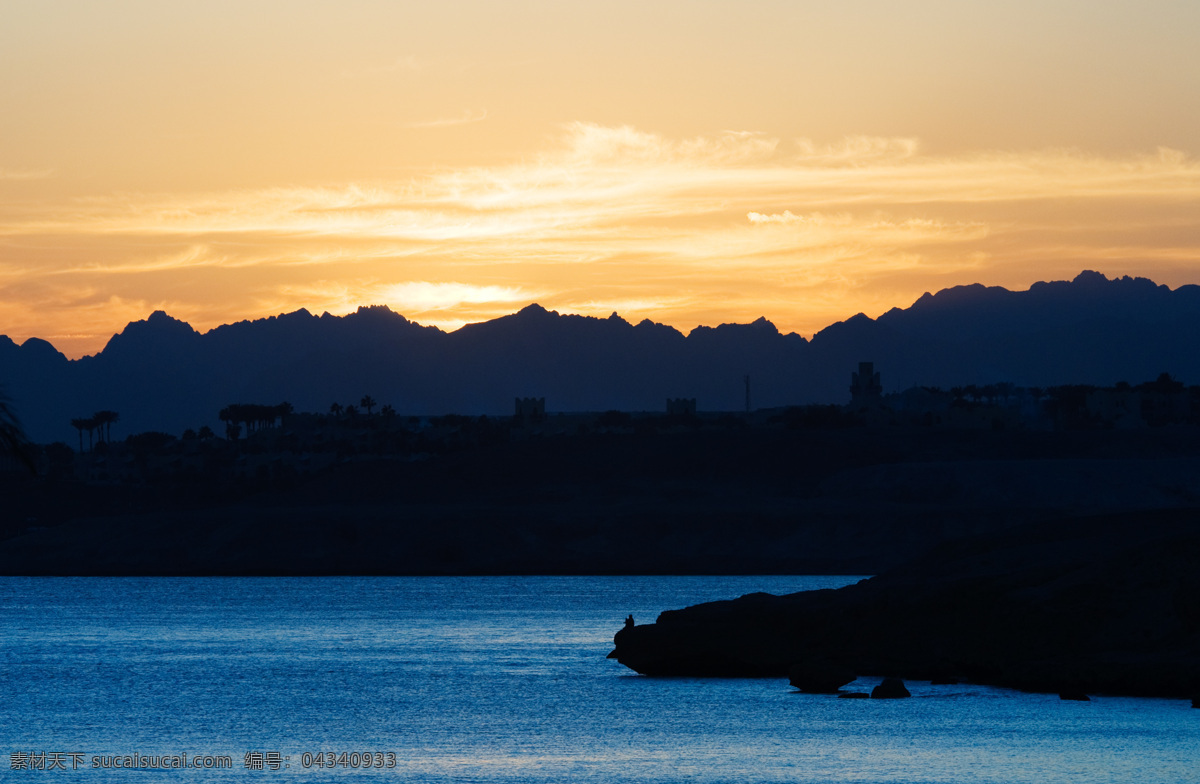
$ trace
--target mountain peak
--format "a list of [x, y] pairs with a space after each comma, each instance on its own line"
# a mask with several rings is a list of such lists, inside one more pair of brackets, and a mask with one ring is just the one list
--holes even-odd
[[756, 329], [772, 332], [779, 332], [775, 324], [764, 316], [761, 316], [749, 325]]
[[987, 286], [977, 283], [954, 286], [940, 290], [932, 295], [927, 292], [917, 299], [909, 310], [920, 310], [963, 307], [991, 301], [999, 297], [1004, 297], [1012, 293], [1003, 287], [995, 286]]
[[1078, 286], [1089, 286], [1094, 287], [1108, 284], [1109, 280], [1106, 276], [1099, 272], [1090, 270], [1082, 270], [1074, 279], [1072, 283]]
[[179, 344], [201, 337], [189, 324], [172, 317], [162, 310], [156, 310], [146, 319], [128, 323], [124, 329], [110, 339], [101, 353], [111, 356], [115, 354], [131, 357], [147, 351], [160, 353], [173, 351]]
[[34, 337], [30, 337], [20, 345], [20, 349], [27, 355], [49, 360], [60, 360], [64, 361], [67, 359], [50, 343], [42, 339]]
[[532, 303], [517, 312], [516, 316], [525, 318], [536, 317], [540, 317], [550, 315], [555, 316], [560, 315], [555, 311], [549, 311], [537, 303]]
[[393, 311], [389, 306], [385, 305], [361, 305], [352, 313], [347, 314], [343, 319], [363, 319], [386, 320], [397, 319], [407, 321], [404, 316]]
[[282, 313], [272, 318], [280, 322], [306, 322], [316, 318], [305, 308], [301, 308], [297, 310], [289, 313]]
[[128, 323], [121, 335], [151, 332], [158, 334], [198, 334], [188, 323], [173, 317], [162, 310], [155, 310], [147, 319]]

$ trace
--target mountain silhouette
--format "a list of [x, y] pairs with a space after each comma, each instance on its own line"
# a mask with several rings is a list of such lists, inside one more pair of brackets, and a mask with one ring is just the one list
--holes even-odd
[[1027, 386], [1150, 380], [1165, 371], [1186, 382], [1200, 380], [1200, 286], [1172, 289], [1143, 278], [1109, 278], [1087, 270], [1071, 281], [1036, 283], [1026, 292], [971, 284], [924, 295], [906, 309], [895, 308], [874, 319], [861, 314], [823, 329], [809, 341], [796, 334], [781, 334], [769, 320], [696, 328], [686, 335], [664, 324], [562, 314], [532, 304], [517, 313], [448, 332], [411, 321], [383, 306], [363, 307], [343, 317], [305, 311], [221, 326], [203, 334], [161, 311], [128, 325], [96, 355], [70, 361], [43, 339], [32, 338], [19, 345], [0, 335], [0, 377], [32, 439], [41, 442], [74, 440], [70, 419], [100, 409], [119, 411], [124, 433], [157, 430], [173, 433], [207, 424], [217, 429], [217, 411], [232, 402], [291, 402], [297, 411], [327, 411], [332, 402], [351, 403], [368, 394], [402, 414], [510, 414], [514, 397], [545, 397], [548, 411], [661, 410], [669, 397], [696, 398], [701, 411], [741, 410], [745, 399], [744, 376], [750, 375], [755, 408], [812, 403], [846, 403], [850, 373], [862, 359], [875, 362], [887, 392], [917, 385], [945, 387], [1005, 381]]

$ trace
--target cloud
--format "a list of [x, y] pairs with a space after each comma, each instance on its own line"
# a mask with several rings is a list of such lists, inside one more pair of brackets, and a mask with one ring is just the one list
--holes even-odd
[[660, 135], [641, 131], [629, 126], [608, 127], [592, 123], [575, 122], [565, 125], [563, 142], [564, 148], [548, 158], [548, 162], [562, 161], [573, 164], [608, 165], [652, 164], [675, 165], [744, 165], [769, 160], [779, 144], [778, 140], [757, 132], [727, 131], [715, 136], [672, 141]]
[[819, 145], [806, 138], [799, 138], [794, 141], [797, 151], [797, 160], [807, 163], [840, 164], [860, 165], [864, 163], [886, 161], [901, 161], [915, 157], [919, 148], [918, 140], [912, 138], [896, 137], [875, 137], [859, 135], [848, 137], [836, 143]]
[[133, 258], [116, 262], [105, 263], [93, 261], [80, 263], [53, 270], [48, 274], [67, 275], [94, 274], [99, 275], [132, 275], [160, 271], [176, 271], [194, 267], [225, 267], [248, 266], [256, 263], [253, 259], [226, 254], [215, 254], [212, 249], [202, 245], [192, 245], [183, 250], [138, 259]]
[[[739, 130], [677, 140], [628, 126], [570, 123], [539, 154], [505, 164], [442, 169], [407, 179], [176, 195], [124, 193], [46, 205], [12, 202], [0, 204], [0, 280], [9, 288], [64, 293], [49, 313], [70, 313], [66, 284], [92, 287], [97, 301], [172, 302], [215, 324], [303, 307], [343, 312], [367, 303], [383, 303], [443, 325], [486, 318], [535, 299], [546, 306], [590, 312], [625, 310], [683, 327], [768, 316], [782, 328], [807, 334], [848, 315], [906, 305], [925, 291], [966, 281], [1020, 287], [1050, 277], [1072, 277], [1085, 266], [1111, 274], [1143, 274], [1173, 285], [1200, 281], [1200, 163], [1182, 151], [1159, 149], [1136, 155], [1098, 157], [1076, 150], [990, 151], [953, 155], [925, 153], [914, 139], [859, 137], [823, 144]], [[16, 305], [0, 302], [0, 323], [14, 323]], [[90, 331], [51, 325], [44, 334]], [[22, 310], [21, 324], [34, 324], [37, 315]]]
[[42, 170], [15, 170], [0, 168], [0, 181], [40, 180], [48, 178], [54, 175], [54, 170], [50, 169]]
[[458, 117], [441, 118], [407, 123], [404, 127], [416, 129], [448, 127], [472, 124], [484, 121], [488, 116], [487, 109], [465, 109]]
[[367, 76], [406, 73], [418, 73], [426, 69], [426, 65], [413, 54], [408, 54], [396, 58], [388, 63], [343, 69], [341, 75], [345, 78], [357, 78]]
[[384, 302], [397, 305], [406, 311], [421, 312], [451, 308], [465, 304], [529, 302], [537, 295], [520, 287], [487, 285], [476, 285], [454, 282], [442, 282], [412, 281], [385, 285], [379, 288], [377, 296]]
[[613, 298], [603, 298], [574, 301], [569, 299], [555, 306], [570, 312], [602, 317], [615, 313], [626, 320], [636, 323], [646, 317], [657, 322], [668, 317], [670, 313], [679, 308], [688, 306], [688, 299], [684, 297], [635, 298], [618, 296]]
[[756, 212], [751, 212], [747, 214], [747, 218], [754, 224], [768, 224], [772, 223], [785, 224], [804, 222], [805, 218], [794, 214], [787, 210], [782, 213], [772, 214], [764, 214]]

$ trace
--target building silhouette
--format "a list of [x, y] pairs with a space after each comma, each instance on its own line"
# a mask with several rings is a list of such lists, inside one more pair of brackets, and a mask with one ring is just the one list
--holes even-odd
[[859, 371], [852, 373], [852, 382], [850, 388], [852, 403], [856, 405], [872, 404], [879, 403], [882, 397], [882, 387], [880, 377], [880, 373], [873, 370], [873, 362], [859, 362]]
[[525, 423], [534, 423], [543, 421], [545, 418], [545, 397], [539, 398], [528, 397], [526, 398], [515, 398], [515, 406], [514, 417], [515, 421]]
[[696, 398], [668, 398], [666, 401], [666, 412], [668, 416], [694, 416], [696, 412]]

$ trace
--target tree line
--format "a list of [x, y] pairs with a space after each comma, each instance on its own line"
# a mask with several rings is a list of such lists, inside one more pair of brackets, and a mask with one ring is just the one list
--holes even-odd
[[262, 428], [274, 427], [276, 422], [284, 422], [287, 416], [293, 413], [294, 408], [288, 401], [275, 405], [253, 404], [231, 404], [220, 410], [217, 417], [225, 423], [227, 439], [236, 440], [240, 436], [244, 427], [246, 432], [250, 433]]
[[93, 447], [93, 437], [95, 432], [99, 430], [99, 439], [101, 443], [107, 443], [111, 437], [111, 426], [120, 419], [119, 413], [111, 410], [102, 410], [93, 413], [91, 417], [81, 418], [75, 418], [71, 419], [71, 425], [77, 429], [79, 436], [80, 452], [84, 452], [82, 438], [83, 431], [87, 430], [89, 438], [87, 443], [90, 451]]

